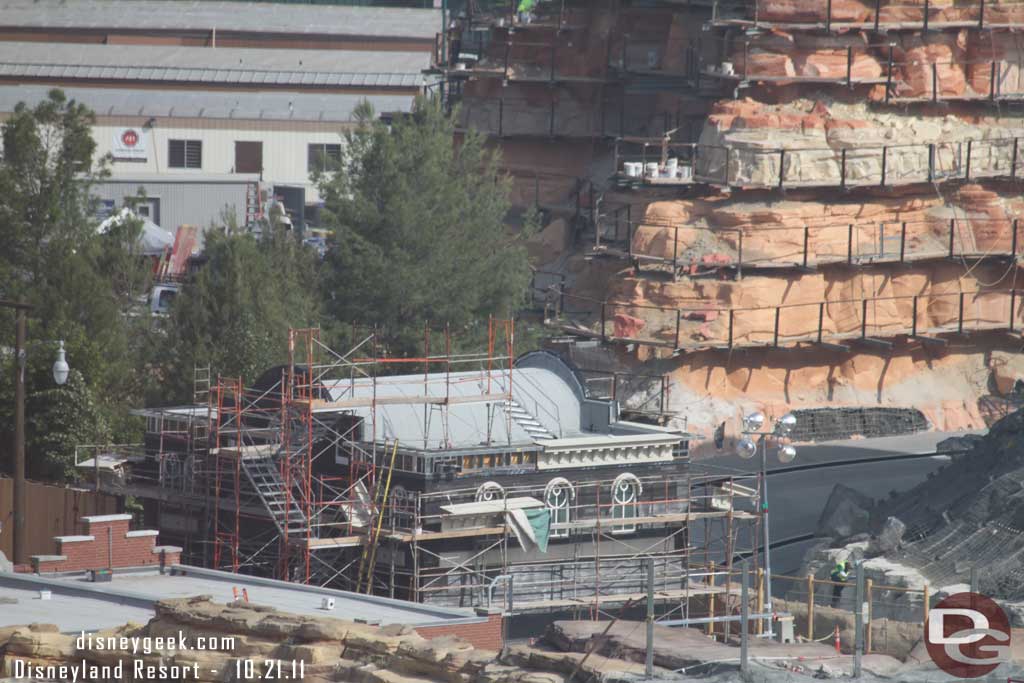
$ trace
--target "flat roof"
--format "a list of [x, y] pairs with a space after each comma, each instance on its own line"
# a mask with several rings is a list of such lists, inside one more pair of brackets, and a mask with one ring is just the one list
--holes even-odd
[[[380, 94], [318, 93], [281, 91], [253, 92], [202, 90], [161, 90], [117, 88], [63, 87], [63, 91], [68, 97], [86, 105], [99, 116], [125, 116], [167, 118], [190, 118], [311, 122], [354, 122], [353, 113], [359, 103], [368, 99], [377, 113], [409, 111], [414, 99], [411, 94]], [[52, 85], [0, 85], [0, 112], [12, 112], [19, 102], [34, 104], [45, 99]]]
[[[62, 632], [103, 629], [130, 621], [144, 623], [154, 616], [153, 606], [158, 600], [208, 595], [216, 602], [225, 604], [233, 600], [233, 589], [246, 590], [252, 603], [271, 607], [283, 612], [300, 615], [421, 626], [480, 621], [472, 610], [437, 607], [397, 600], [176, 564], [165, 575], [156, 570], [115, 570], [110, 583], [91, 583], [86, 573], [54, 575], [17, 574], [0, 572], [0, 597], [12, 597], [18, 602], [0, 608], [0, 627], [33, 623], [55, 623]], [[335, 598], [335, 609], [329, 612], [320, 608], [324, 596]], [[39, 599], [39, 590], [49, 590], [53, 596], [48, 600]]]
[[294, 50], [115, 44], [111, 45], [0, 41], [0, 76], [11, 78], [32, 78], [183, 82], [196, 83], [236, 84], [251, 87], [267, 86], [340, 87], [419, 87], [428, 82], [422, 71], [430, 66], [430, 52], [417, 51]]
[[153, 0], [0, 0], [0, 26], [48, 29], [119, 29], [135, 32], [142, 30], [178, 31], [239, 31], [309, 35], [362, 36], [384, 38], [432, 39], [441, 30], [441, 11], [437, 9], [412, 9], [249, 2], [244, 3], [206, 0], [174, 1]]

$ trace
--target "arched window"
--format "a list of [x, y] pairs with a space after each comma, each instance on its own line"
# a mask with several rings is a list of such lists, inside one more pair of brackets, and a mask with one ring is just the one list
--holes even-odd
[[415, 506], [416, 504], [415, 493], [411, 492], [399, 485], [391, 489], [389, 506], [391, 515], [391, 521], [394, 528], [401, 529], [412, 529], [415, 521]]
[[502, 486], [496, 482], [492, 481], [487, 481], [479, 486], [475, 498], [477, 502], [485, 502], [497, 500], [503, 500], [505, 497], [505, 492]]
[[[551, 515], [551, 526], [558, 524], [568, 524], [571, 520], [570, 501], [575, 498], [575, 491], [570, 482], [565, 478], [557, 477], [547, 483], [544, 493], [544, 502]], [[550, 538], [564, 538], [570, 535], [570, 528], [550, 528]]]
[[613, 520], [621, 520], [628, 523], [617, 524], [612, 527], [612, 534], [621, 534], [632, 533], [636, 531], [636, 524], [627, 522], [638, 517], [639, 499], [642, 490], [642, 486], [638, 478], [630, 473], [623, 473], [616, 478], [612, 485], [612, 493], [611, 516]]

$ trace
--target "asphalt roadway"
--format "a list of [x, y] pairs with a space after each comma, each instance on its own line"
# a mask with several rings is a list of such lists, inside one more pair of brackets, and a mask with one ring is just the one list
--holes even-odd
[[[786, 542], [815, 532], [822, 511], [835, 485], [841, 483], [875, 499], [885, 498], [892, 492], [905, 492], [926, 479], [927, 475], [949, 460], [949, 455], [909, 458], [905, 456], [935, 453], [939, 442], [952, 436], [962, 436], [964, 432], [925, 432], [906, 436], [826, 442], [797, 446], [797, 458], [787, 465], [779, 462], [772, 447], [768, 447], [768, 497], [770, 508], [769, 522], [773, 548], [771, 556], [773, 574], [793, 574], [797, 572], [805, 554], [817, 541], [813, 539], [796, 542]], [[713, 470], [750, 472], [759, 468], [759, 456], [747, 461], [731, 454], [694, 461]]]

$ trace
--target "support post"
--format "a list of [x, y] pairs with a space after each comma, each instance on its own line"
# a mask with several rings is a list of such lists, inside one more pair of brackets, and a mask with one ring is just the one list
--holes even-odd
[[[759, 567], [756, 572], [756, 601], [759, 611], [763, 611], [764, 595], [764, 569]], [[757, 634], [760, 635], [764, 633], [764, 621], [759, 619], [756, 626]]]
[[847, 46], [847, 83], [848, 89], [853, 90], [852, 71], [853, 54], [853, 50], [852, 46]]
[[907, 230], [907, 224], [905, 220], [901, 225], [900, 253], [899, 258], [901, 264], [905, 262], [905, 253]]
[[607, 341], [606, 326], [606, 301], [601, 301], [601, 338], [602, 342]]
[[853, 234], [854, 228], [853, 224], [848, 224], [848, 233], [847, 256], [847, 264], [848, 266], [852, 265], [853, 257]]
[[928, 174], [927, 179], [929, 183], [933, 183], [935, 176], [935, 143], [929, 143], [928, 148]]
[[916, 295], [912, 297], [912, 330], [911, 337], [917, 337], [917, 325], [918, 303], [918, 296]]
[[880, 10], [881, 0], [875, 0], [874, 7], [874, 29], [876, 32], [879, 31], [880, 23]]
[[927, 624], [930, 611], [930, 596], [929, 585], [925, 584], [923, 588], [923, 625], [926, 630], [927, 628]]
[[775, 309], [774, 326], [773, 341], [773, 345], [776, 349], [779, 344], [779, 333], [780, 319], [781, 307], [777, 306]]
[[1017, 257], [1018, 235], [1018, 219], [1013, 219], [1012, 224], [1011, 249], [1011, 256], [1015, 261]]
[[846, 189], [846, 164], [847, 152], [846, 148], [842, 148], [841, 151], [840, 185], [840, 188], [844, 190]]
[[873, 610], [872, 601], [873, 579], [869, 578], [865, 578], [865, 602], [866, 606], [865, 621], [865, 654], [870, 654], [872, 649], [872, 614]]
[[861, 334], [861, 338], [863, 339], [867, 337], [867, 321], [868, 299], [865, 297], [862, 301], [862, 311]]
[[734, 326], [734, 309], [730, 308], [729, 310], [728, 323], [728, 348], [731, 350], [733, 346]]
[[677, 310], [675, 334], [674, 350], [678, 350], [680, 347], [680, 341], [681, 323], [682, 315], [681, 310]]
[[780, 156], [779, 163], [780, 161], [778, 187], [780, 190], [784, 189], [785, 156], [785, 150], [784, 148], [780, 150]]
[[807, 590], [808, 594], [807, 601], [807, 628], [806, 637], [808, 641], [813, 640], [814, 628], [815, 589], [814, 574], [809, 574], [807, 578]]
[[863, 562], [858, 562], [856, 566], [855, 597], [855, 604], [854, 608], [855, 620], [855, 633], [854, 652], [853, 675], [854, 679], [860, 679], [862, 675], [862, 657], [864, 645], [864, 618], [863, 609], [865, 581], [864, 579]]
[[645, 671], [645, 676], [652, 679], [654, 672], [654, 627], [655, 621], [654, 598], [654, 558], [647, 558], [646, 562], [647, 576], [647, 599], [646, 632]]
[[[27, 313], [25, 307], [17, 307], [15, 314], [16, 319], [15, 342], [15, 398], [13, 508], [13, 559], [14, 565], [27, 563], [26, 548], [27, 535], [26, 526], [25, 429], [25, 405], [26, 343]], [[97, 460], [100, 454], [96, 452], [94, 456]]]
[[952, 217], [949, 222], [950, 228], [949, 240], [948, 247], [948, 256], [950, 259], [954, 258], [955, 250], [955, 235], [956, 219]]
[[826, 32], [831, 32], [832, 10], [832, 0], [827, 0], [826, 7]]
[[979, 9], [979, 18], [978, 29], [983, 31], [984, 27], [985, 3], [985, 0], [980, 0]]
[[741, 565], [740, 627], [740, 662], [741, 676], [744, 680], [748, 680], [749, 676], [749, 580], [748, 560], [744, 560]]
[[966, 157], [965, 168], [965, 180], [970, 180], [971, 172], [972, 144], [972, 140], [969, 139], [967, 142]]
[[1011, 175], [1010, 173], [1011, 180], [1016, 180], [1016, 170], [1018, 154], [1019, 142], [1019, 138], [1015, 137], [1013, 141], [1012, 155], [1011, 160]]
[[882, 152], [881, 171], [880, 186], [885, 188], [886, 182], [887, 153], [888, 147], [883, 145]]
[[937, 66], [937, 62], [932, 62], [931, 66], [932, 82], [932, 102], [937, 104], [938, 100], [938, 85]]
[[[1017, 313], [1015, 312], [1017, 308], [1017, 290], [1013, 288], [1010, 292], [1010, 331], [1013, 332], [1014, 330], [1014, 317]], [[98, 485], [95, 490], [99, 490]]]
[[808, 267], [809, 251], [809, 226], [805, 225], [804, 229], [803, 242], [803, 262], [802, 264], [805, 269]]
[[930, 4], [929, 0], [924, 0], [923, 19], [923, 32], [929, 32], [929, 26]]
[[[890, 42], [888, 49], [887, 72], [885, 94], [885, 103], [888, 104], [890, 102], [894, 60], [894, 43]], [[878, 0], [876, 0], [876, 30], [877, 32], [878, 15], [879, 9], [878, 4]]]
[[996, 62], [993, 58], [990, 68], [990, 101], [994, 101], [996, 93], [996, 71], [997, 67]]
[[817, 341], [820, 345], [823, 340], [823, 323], [825, 306], [825, 302], [819, 302], [818, 327], [818, 332]]
[[965, 292], [959, 292], [959, 304], [958, 327], [958, 333], [961, 334], [963, 333], [964, 322]]

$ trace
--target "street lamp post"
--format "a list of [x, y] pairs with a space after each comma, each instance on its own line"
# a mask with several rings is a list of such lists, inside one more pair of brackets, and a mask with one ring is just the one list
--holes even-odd
[[[14, 309], [16, 318], [15, 329], [15, 411], [13, 462], [13, 513], [12, 528], [13, 563], [22, 564], [26, 561], [25, 548], [26, 543], [25, 520], [26, 487], [25, 472], [25, 378], [27, 363], [26, 343], [27, 331], [27, 311], [33, 307], [26, 303], [0, 299], [0, 307]], [[53, 367], [53, 375], [56, 383], [62, 385], [66, 382], [69, 374], [69, 367], [66, 361], [63, 341], [61, 341], [57, 359]]]
[[[763, 535], [765, 585], [765, 603], [760, 606], [764, 614], [771, 615], [773, 606], [771, 580], [770, 542], [767, 470], [767, 441], [769, 436], [786, 437], [791, 433], [796, 424], [796, 417], [791, 413], [787, 413], [775, 423], [772, 431], [762, 431], [766, 417], [759, 411], [748, 415], [743, 418], [743, 437], [738, 444], [737, 452], [740, 457], [751, 458], [759, 451], [761, 456], [760, 471], [761, 500], [760, 504], [762, 517]], [[791, 463], [796, 456], [796, 449], [787, 443], [779, 448], [778, 457], [781, 463]], [[773, 626], [770, 616], [765, 616], [766, 625], [765, 632], [770, 638], [773, 634]], [[750, 439], [751, 435], [758, 438], [757, 444]]]

